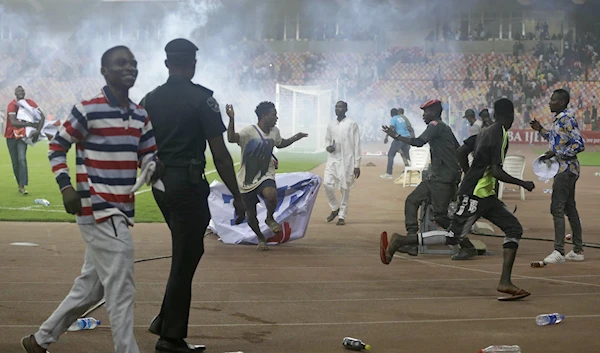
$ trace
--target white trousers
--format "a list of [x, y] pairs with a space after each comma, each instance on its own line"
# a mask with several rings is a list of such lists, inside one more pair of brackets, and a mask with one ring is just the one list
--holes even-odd
[[347, 212], [349, 197], [350, 190], [341, 188], [341, 199], [339, 204], [336, 195], [336, 188], [330, 186], [324, 185], [325, 192], [328, 200], [329, 205], [333, 211], [339, 210], [338, 218], [345, 219]]
[[121, 216], [114, 216], [99, 224], [79, 225], [82, 236], [86, 244], [85, 260], [79, 277], [77, 277], [69, 293], [59, 306], [41, 326], [35, 336], [37, 343], [46, 349], [50, 344], [58, 341], [60, 335], [87, 310], [104, 298], [111, 326], [114, 343], [115, 353], [140, 353], [133, 332], [133, 314], [135, 294], [134, 273], [134, 249], [132, 236], [125, 218]]

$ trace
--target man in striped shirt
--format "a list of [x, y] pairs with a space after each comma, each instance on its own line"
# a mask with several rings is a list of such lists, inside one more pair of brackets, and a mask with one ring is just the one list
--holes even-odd
[[[22, 345], [27, 353], [45, 353], [49, 345], [57, 341], [60, 335], [90, 307], [105, 298], [114, 341], [115, 353], [139, 353], [133, 330], [133, 313], [135, 292], [134, 277], [134, 251], [132, 237], [128, 227], [134, 224], [134, 198], [130, 193], [136, 181], [138, 167], [142, 168], [155, 159], [156, 146], [152, 126], [145, 110], [128, 99], [129, 89], [134, 85], [138, 72], [135, 57], [127, 47], [117, 46], [105, 52], [101, 60], [102, 67], [101, 72], [107, 84], [98, 96], [75, 105], [70, 114], [50, 143], [49, 160], [62, 194], [65, 209], [68, 213], [77, 215], [77, 222], [86, 245], [85, 259], [80, 276], [76, 279], [71, 291], [55, 311], [42, 325], [36, 334], [22, 338]], [[72, 144], [76, 144], [76, 191], [71, 185], [67, 163], [67, 153]]]

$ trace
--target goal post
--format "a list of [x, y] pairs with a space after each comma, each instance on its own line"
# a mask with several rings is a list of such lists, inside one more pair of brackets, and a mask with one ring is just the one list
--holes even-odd
[[282, 137], [288, 138], [299, 132], [307, 133], [309, 136], [295, 143], [289, 147], [292, 151], [308, 153], [319, 152], [325, 150], [325, 137], [327, 125], [330, 119], [332, 110], [332, 90], [320, 89], [320, 86], [295, 86], [276, 84], [276, 101], [275, 103], [278, 114], [278, 128], [280, 129]]

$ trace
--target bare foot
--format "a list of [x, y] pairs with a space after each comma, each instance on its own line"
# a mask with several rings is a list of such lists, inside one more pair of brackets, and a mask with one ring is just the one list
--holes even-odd
[[260, 251], [265, 251], [269, 250], [267, 244], [265, 242], [261, 241], [260, 240], [257, 246], [257, 249], [255, 250]]

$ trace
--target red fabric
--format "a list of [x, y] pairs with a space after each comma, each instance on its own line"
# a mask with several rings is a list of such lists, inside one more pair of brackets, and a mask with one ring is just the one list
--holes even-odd
[[[7, 138], [15, 138], [15, 131], [17, 136], [25, 136], [24, 128], [14, 128], [10, 122], [9, 113], [17, 113], [19, 108], [15, 99], [9, 103], [7, 110], [6, 127], [4, 137]], [[26, 100], [31, 107], [36, 108], [38, 107], [36, 103], [33, 100], [27, 99]]]

